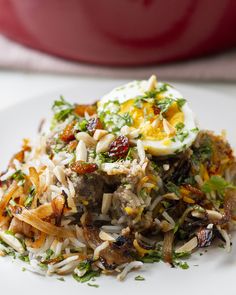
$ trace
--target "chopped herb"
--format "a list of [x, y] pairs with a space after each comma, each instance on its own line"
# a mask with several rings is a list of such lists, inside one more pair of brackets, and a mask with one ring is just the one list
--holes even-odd
[[73, 110], [74, 110], [74, 106], [68, 102], [61, 96], [60, 99], [55, 101], [52, 107], [52, 109], [54, 112], [54, 119], [59, 122], [61, 121], [65, 121], [65, 119], [66, 119], [71, 115]]
[[99, 286], [100, 285], [96, 284], [87, 283], [88, 286], [98, 288]]
[[161, 116], [168, 111], [168, 110], [173, 103], [175, 101], [172, 98], [168, 97], [162, 99], [158, 101], [157, 102], [157, 107], [160, 108], [161, 112], [160, 110], [160, 114]]
[[182, 98], [180, 98], [176, 100], [177, 104], [179, 108], [180, 110], [186, 102], [186, 100]]
[[65, 281], [64, 277], [60, 277], [58, 278], [57, 279], [57, 280], [65, 282], [63, 281]]
[[101, 272], [92, 270], [91, 262], [86, 260], [85, 261], [79, 263], [79, 265], [77, 267], [80, 271], [84, 271], [84, 274], [82, 276], [78, 276], [78, 275], [74, 273], [73, 276], [73, 278], [79, 282], [83, 283], [89, 281], [94, 278], [99, 276]]
[[42, 270], [47, 270], [48, 269], [48, 265], [40, 262], [38, 265]]
[[187, 262], [178, 262], [177, 265], [178, 266], [183, 269], [185, 270], [189, 268], [189, 264], [188, 266]]
[[19, 185], [23, 185], [25, 181], [25, 175], [21, 170], [17, 170], [11, 177], [12, 178], [16, 181], [17, 181]]
[[26, 269], [25, 267], [21, 267], [23, 268], [21, 269], [23, 272], [27, 270]]
[[183, 129], [185, 127], [184, 123], [180, 122], [179, 123], [175, 125], [176, 130], [179, 131]]
[[153, 250], [148, 253], [143, 257], [137, 258], [144, 263], [149, 263], [160, 262], [160, 261], [162, 258], [162, 253], [161, 249], [156, 249], [158, 250]]
[[211, 178], [203, 184], [202, 189], [203, 192], [205, 193], [209, 193], [212, 191], [214, 191], [221, 195], [224, 195], [225, 190], [229, 188], [236, 189], [236, 187], [228, 182], [223, 178], [215, 175], [216, 176], [211, 176]]
[[26, 207], [30, 207], [32, 203], [35, 196], [35, 188], [32, 186], [30, 189], [29, 194], [24, 203], [25, 208]]
[[146, 279], [140, 275], [139, 275], [135, 277], [135, 280], [138, 281], [144, 281]]
[[180, 192], [179, 187], [172, 182], [169, 181], [166, 185], [165, 185], [168, 191], [174, 193], [178, 196], [180, 196]]
[[157, 92], [159, 93], [166, 92], [168, 89], [170, 85], [167, 83], [163, 83], [162, 85], [157, 88]]
[[19, 255], [18, 258], [23, 261], [27, 263], [29, 262], [29, 256], [27, 255]]
[[132, 161], [134, 159], [134, 155], [135, 149], [134, 147], [130, 147], [126, 157], [126, 160], [128, 160]]
[[73, 277], [74, 279], [81, 283], [84, 283], [90, 281], [92, 278], [97, 277], [101, 274], [100, 273], [99, 271], [93, 271], [91, 270], [89, 271], [82, 276], [80, 277], [76, 274], [74, 272]]
[[83, 131], [87, 131], [87, 127], [88, 121], [85, 119], [81, 120], [83, 121], [78, 122], [76, 126], [75, 127], [76, 130]]
[[195, 133], [199, 132], [199, 128], [197, 127], [190, 130], [192, 132], [197, 132]]
[[49, 248], [49, 249], [46, 250], [46, 255], [45, 260], [49, 260], [54, 253], [54, 251], [53, 250]]

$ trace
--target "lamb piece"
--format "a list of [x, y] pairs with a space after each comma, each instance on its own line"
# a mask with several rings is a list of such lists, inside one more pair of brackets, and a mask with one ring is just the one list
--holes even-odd
[[87, 208], [92, 208], [99, 209], [100, 211], [102, 199], [104, 191], [104, 186], [105, 186], [103, 178], [99, 174], [95, 173], [86, 174], [82, 175], [79, 175], [75, 173], [71, 173], [70, 178], [74, 186], [78, 202], [79, 203], [85, 203], [89, 202], [86, 204]]
[[129, 189], [127, 189], [125, 185], [121, 185], [113, 194], [113, 203], [112, 208], [114, 215], [118, 218], [124, 215], [124, 209], [127, 207], [131, 208], [135, 210], [140, 208], [142, 204], [141, 205], [141, 201], [139, 197]]

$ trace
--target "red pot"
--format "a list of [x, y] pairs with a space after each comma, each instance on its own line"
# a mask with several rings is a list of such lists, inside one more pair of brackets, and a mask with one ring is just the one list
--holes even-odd
[[236, 45], [236, 0], [110, 0], [0, 0], [0, 31], [7, 36], [17, 41], [37, 49], [69, 59], [94, 63], [113, 65], [137, 65], [178, 60], [199, 56], [219, 51]]

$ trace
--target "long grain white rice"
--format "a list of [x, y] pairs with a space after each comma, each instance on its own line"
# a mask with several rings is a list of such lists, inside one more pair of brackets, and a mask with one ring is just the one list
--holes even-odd
[[129, 263], [128, 263], [123, 270], [117, 277], [118, 280], [123, 281], [126, 277], [129, 272], [133, 269], [135, 269], [139, 268], [143, 266], [143, 263], [139, 261], [133, 261]]
[[97, 247], [95, 248], [93, 257], [95, 261], [96, 260], [99, 258], [100, 254], [101, 251], [105, 249], [109, 246], [109, 242], [107, 241], [104, 242]]

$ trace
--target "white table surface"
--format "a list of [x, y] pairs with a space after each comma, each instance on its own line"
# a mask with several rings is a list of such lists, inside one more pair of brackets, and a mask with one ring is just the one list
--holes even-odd
[[[0, 70], [0, 109], [7, 107], [23, 100], [28, 99], [32, 97], [39, 96], [46, 94], [54, 93], [56, 91], [59, 93], [63, 94], [67, 89], [74, 88], [81, 83], [87, 83], [92, 86], [94, 82], [98, 83], [100, 78], [88, 78], [77, 76], [70, 76], [38, 74], [27, 73], [17, 72], [13, 72]], [[192, 86], [199, 87], [218, 92], [220, 92], [236, 97], [236, 83], [224, 83], [216, 82], [212, 83], [180, 82]], [[116, 79], [118, 80], [114, 80], [114, 85], [124, 84], [125, 80], [120, 80]], [[167, 81], [175, 84], [175, 82]], [[79, 92], [79, 86], [78, 89]]]

